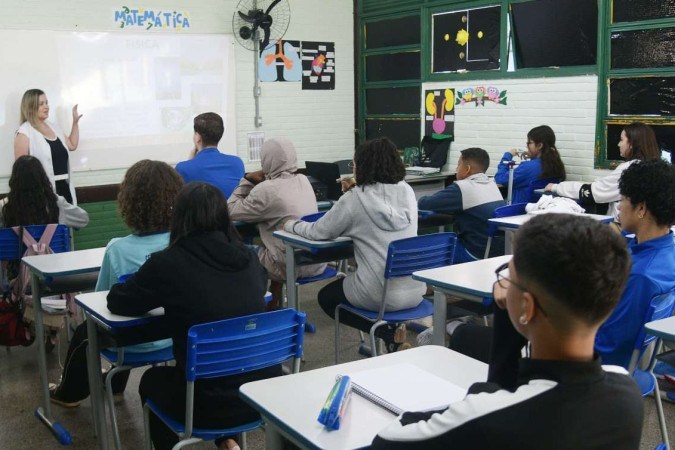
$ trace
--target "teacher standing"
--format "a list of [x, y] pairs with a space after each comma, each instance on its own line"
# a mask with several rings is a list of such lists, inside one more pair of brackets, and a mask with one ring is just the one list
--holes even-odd
[[70, 134], [66, 136], [56, 124], [47, 120], [49, 116], [49, 104], [45, 93], [38, 89], [30, 89], [24, 93], [21, 103], [21, 124], [15, 134], [14, 147], [15, 159], [25, 155], [32, 155], [40, 161], [56, 193], [64, 197], [69, 203], [76, 205], [75, 189], [72, 182], [68, 151], [74, 151], [79, 143], [79, 128], [78, 123], [82, 115], [78, 113], [76, 104], [72, 109], [73, 121]]

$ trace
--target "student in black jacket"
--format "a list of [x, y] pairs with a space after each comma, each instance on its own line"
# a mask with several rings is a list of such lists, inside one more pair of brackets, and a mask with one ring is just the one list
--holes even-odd
[[[617, 303], [630, 269], [630, 258], [623, 238], [608, 227], [588, 218], [563, 214], [547, 214], [531, 218], [516, 234], [513, 260], [496, 270], [494, 333], [501, 337], [493, 340], [488, 380], [471, 386], [465, 399], [441, 411], [422, 413], [404, 413], [398, 420], [379, 432], [372, 445], [372, 449], [492, 449], [635, 449], [639, 447], [643, 420], [643, 403], [636, 384], [623, 368], [615, 366], [604, 369], [594, 351], [595, 333]], [[527, 358], [521, 358], [521, 350], [530, 341]]]
[[[185, 413], [185, 364], [187, 331], [192, 325], [263, 312], [267, 276], [256, 255], [240, 242], [230, 220], [226, 200], [218, 189], [205, 183], [189, 183], [182, 189], [177, 198], [172, 221], [169, 246], [166, 250], [155, 253], [126, 283], [113, 285], [108, 296], [108, 307], [113, 313], [132, 316], [141, 314], [160, 306], [165, 308], [167, 332], [172, 336], [176, 367], [153, 367], [143, 374], [139, 388], [141, 400], [151, 399], [176, 419], [183, 420]], [[241, 424], [257, 419], [257, 413], [238, 398], [238, 388], [242, 383], [281, 375], [280, 365], [243, 375], [196, 381], [194, 427], [213, 427], [222, 428]], [[151, 436], [156, 449], [171, 448], [178, 439], [158, 418], [151, 414]], [[235, 448], [234, 440], [222, 438], [215, 443], [222, 449]]]

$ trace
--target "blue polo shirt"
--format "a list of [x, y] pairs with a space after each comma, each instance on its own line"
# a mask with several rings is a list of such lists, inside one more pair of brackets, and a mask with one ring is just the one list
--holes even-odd
[[193, 159], [181, 162], [176, 165], [176, 169], [186, 183], [193, 181], [205, 182], [215, 186], [221, 190], [227, 199], [239, 183], [244, 174], [244, 162], [237, 156], [224, 154], [214, 147], [201, 149]]

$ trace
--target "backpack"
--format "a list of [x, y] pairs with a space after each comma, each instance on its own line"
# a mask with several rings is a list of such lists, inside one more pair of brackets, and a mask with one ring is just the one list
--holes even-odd
[[423, 137], [421, 144], [420, 166], [442, 168], [442, 166], [446, 164], [451, 140], [451, 138], [439, 139], [435, 139], [428, 135]]

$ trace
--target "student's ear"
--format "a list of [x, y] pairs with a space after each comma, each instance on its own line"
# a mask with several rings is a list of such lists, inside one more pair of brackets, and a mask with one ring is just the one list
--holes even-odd
[[531, 321], [535, 316], [537, 312], [536, 301], [532, 293], [526, 291], [522, 293], [520, 308], [520, 312], [519, 321], [521, 325], [525, 325]]
[[643, 219], [647, 213], [648, 211], [647, 207], [646, 206], [646, 202], [643, 201], [636, 205], [636, 212], [639, 219]]

